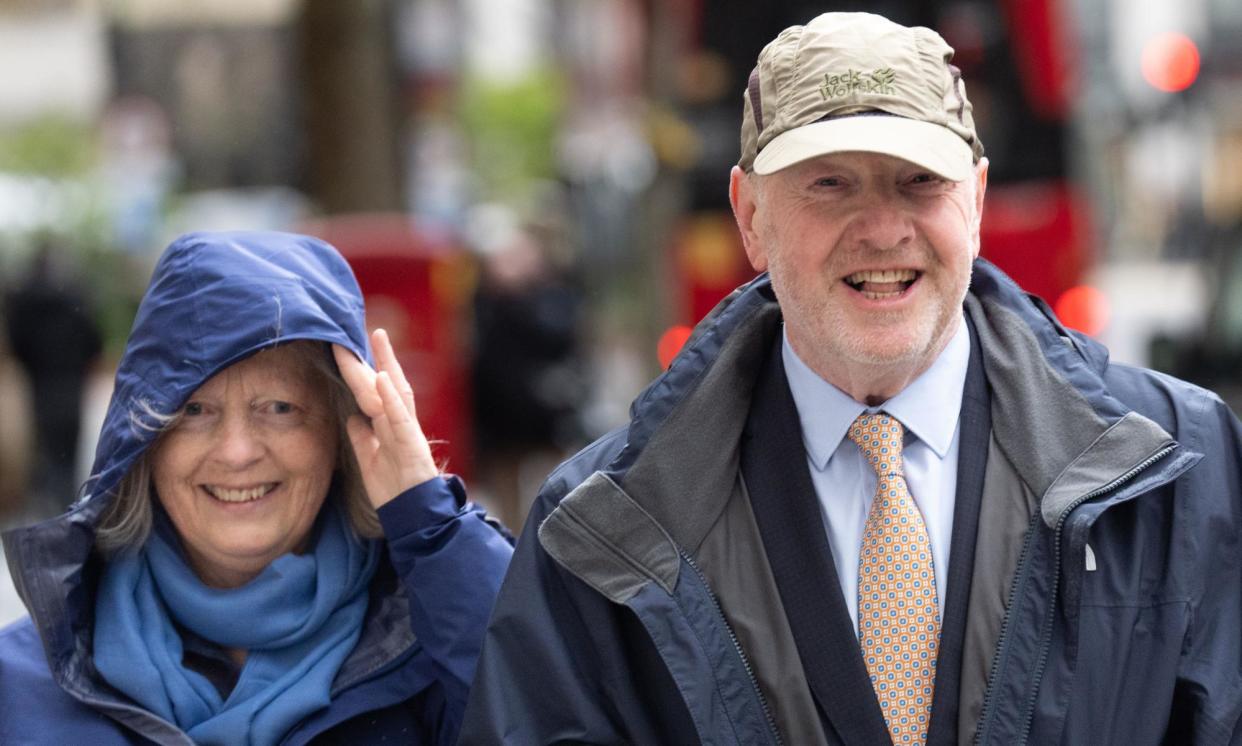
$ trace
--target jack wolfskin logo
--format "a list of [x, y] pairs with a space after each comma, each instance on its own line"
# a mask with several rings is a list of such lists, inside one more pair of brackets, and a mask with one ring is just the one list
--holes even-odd
[[840, 74], [835, 75], [825, 74], [819, 89], [824, 100], [844, 96], [854, 91], [892, 95], [896, 93], [895, 87], [896, 73], [892, 68], [885, 68], [872, 71], [868, 74], [860, 73], [852, 69]]

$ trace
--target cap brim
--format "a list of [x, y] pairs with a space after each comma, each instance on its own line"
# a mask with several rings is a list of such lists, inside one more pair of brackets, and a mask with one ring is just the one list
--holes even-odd
[[892, 115], [855, 115], [819, 121], [789, 130], [778, 135], [759, 152], [754, 162], [754, 171], [761, 175], [770, 174], [809, 159], [839, 152], [868, 152], [888, 155], [912, 162], [952, 181], [962, 181], [970, 177], [973, 170], [973, 155], [971, 147], [959, 136], [946, 127], [928, 122]]

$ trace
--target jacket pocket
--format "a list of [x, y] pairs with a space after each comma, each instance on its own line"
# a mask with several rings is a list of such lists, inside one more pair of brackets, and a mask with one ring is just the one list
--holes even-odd
[[1163, 742], [1168, 728], [1182, 647], [1191, 617], [1190, 604], [1184, 600], [1143, 604], [1104, 605], [1087, 603], [1080, 606], [1078, 653], [1064, 733], [1066, 743], [1115, 744], [1158, 744]]

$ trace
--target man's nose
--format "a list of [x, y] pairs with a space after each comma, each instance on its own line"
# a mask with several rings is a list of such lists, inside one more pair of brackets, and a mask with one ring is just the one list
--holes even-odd
[[851, 224], [852, 239], [862, 248], [879, 251], [901, 248], [914, 240], [915, 234], [912, 217], [898, 198], [885, 196], [878, 196], [868, 201], [858, 212]]
[[219, 434], [216, 445], [214, 456], [222, 464], [235, 468], [242, 468], [253, 463], [263, 456], [265, 447], [261, 438], [253, 424], [248, 418], [240, 416], [224, 416], [219, 425]]

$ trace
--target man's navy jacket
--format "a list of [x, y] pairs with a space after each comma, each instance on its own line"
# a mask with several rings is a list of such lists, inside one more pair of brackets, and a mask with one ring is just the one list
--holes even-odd
[[[1158, 373], [1110, 363], [1102, 346], [1061, 326], [1043, 303], [1029, 297], [993, 266], [979, 260], [965, 308], [985, 382], [985, 459], [972, 566], [958, 588], [965, 630], [954, 650], [953, 712], [933, 714], [932, 743], [1230, 743], [1242, 741], [1242, 426], [1215, 394]], [[462, 743], [871, 743], [885, 732], [874, 728], [878, 707], [851, 683], [857, 644], [829, 645], [798, 609], [840, 592], [835, 586], [798, 584], [826, 555], [814, 540], [800, 547], [803, 568], [790, 567], [766, 535], [773, 511], [762, 503], [752, 427], [761, 372], [780, 331], [780, 309], [765, 275], [725, 300], [700, 326], [672, 366], [633, 403], [631, 424], [591, 445], [552, 474], [538, 497], [493, 613], [466, 715]], [[800, 441], [789, 464], [806, 469]], [[823, 533], [816, 516], [805, 530]]]

